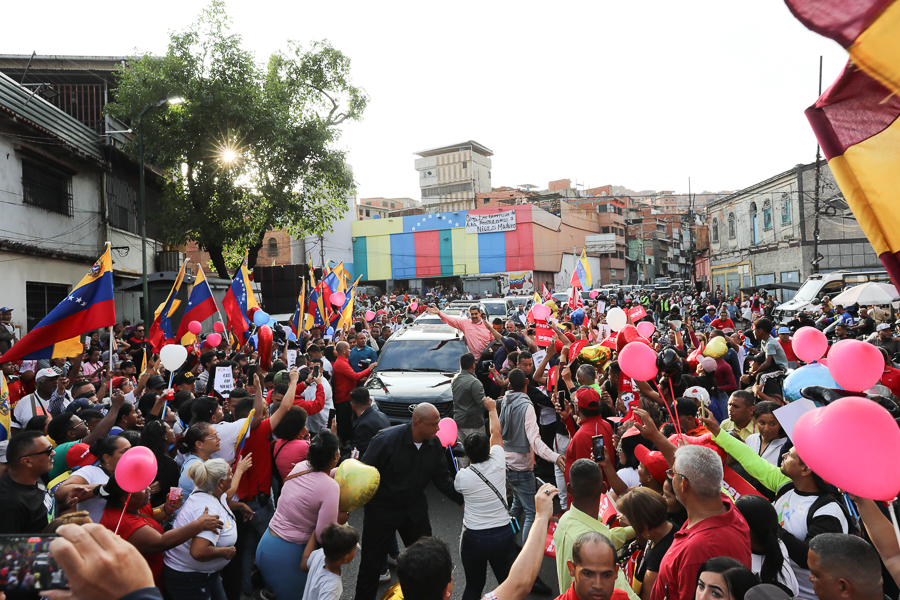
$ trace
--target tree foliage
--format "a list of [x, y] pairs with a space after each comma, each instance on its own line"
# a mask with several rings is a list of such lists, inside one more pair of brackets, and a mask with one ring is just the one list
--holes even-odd
[[288, 42], [287, 49], [273, 54], [265, 65], [255, 63], [253, 55], [242, 47], [240, 36], [231, 32], [223, 1], [214, 0], [189, 30], [171, 33], [166, 55], [159, 57], [146, 54], [136, 56], [119, 71], [119, 85], [107, 111], [114, 117], [137, 124], [140, 113], [163, 98], [181, 96], [185, 103], [151, 109], [142, 117], [146, 161], [166, 171], [165, 196], [158, 214], [150, 216], [158, 222], [163, 240], [174, 245], [194, 241], [208, 253], [220, 277], [228, 277], [228, 260], [249, 253], [249, 266], [253, 267], [267, 230], [282, 229], [295, 236], [327, 232], [336, 218], [345, 212], [347, 199], [354, 191], [354, 181], [343, 152], [334, 148], [344, 120], [360, 120], [368, 100], [366, 93], [350, 82], [350, 60], [326, 41], [313, 42], [308, 48], [296, 42]]

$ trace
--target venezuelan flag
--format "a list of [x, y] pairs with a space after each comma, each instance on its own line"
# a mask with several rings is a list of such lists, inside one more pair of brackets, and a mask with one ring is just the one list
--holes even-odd
[[9, 395], [8, 386], [5, 375], [0, 372], [0, 441], [8, 440], [11, 427], [11, 412], [9, 404]]
[[248, 309], [259, 306], [257, 302], [250, 284], [249, 276], [246, 265], [242, 264], [235, 274], [231, 285], [223, 300], [223, 306], [228, 322], [228, 328], [242, 345], [248, 341], [249, 337], [250, 324], [247, 317]]
[[576, 262], [571, 281], [571, 286], [585, 289], [589, 289], [592, 285], [591, 272], [584, 248], [580, 259]]
[[[186, 310], [181, 320], [176, 337], [184, 344], [190, 344], [197, 338], [188, 332], [188, 325], [193, 321], [201, 322], [213, 315], [217, 312], [217, 307], [209, 285], [202, 268], [198, 265], [199, 271], [190, 293]], [[190, 336], [186, 341], [185, 336]]]
[[352, 317], [356, 291], [356, 286], [363, 275], [360, 275], [352, 285], [350, 289], [346, 294], [346, 297], [340, 311], [340, 319], [338, 324], [338, 328], [349, 327], [353, 322]]
[[305, 294], [305, 282], [304, 280], [302, 287], [291, 323], [291, 328], [295, 335], [299, 336], [302, 330], [305, 330], [306, 313]]
[[900, 169], [898, 165], [900, 142], [900, 97], [848, 61], [840, 76], [806, 113], [836, 180], [855, 217], [896, 285], [900, 285], [900, 213], [898, 209], [897, 192], [900, 188]]
[[0, 358], [2, 362], [24, 359], [33, 360], [75, 356], [83, 352], [84, 348], [79, 339], [82, 334], [101, 328], [112, 326], [116, 322], [113, 287], [112, 262], [110, 255], [110, 248], [107, 244], [106, 251], [91, 268], [89, 272], [75, 287], [70, 294], [25, 336]]
[[788, 7], [807, 28], [837, 42], [849, 52], [853, 62], [869, 76], [895, 93], [900, 93], [900, 0], [786, 0]]
[[307, 313], [313, 317], [313, 322], [310, 329], [313, 325], [323, 327], [326, 323], [326, 310], [324, 304], [322, 288], [326, 287], [323, 279], [313, 290], [310, 294], [308, 304]]
[[156, 312], [155, 318], [148, 334], [148, 340], [153, 348], [154, 352], [158, 352], [163, 346], [174, 343], [175, 339], [171, 320], [171, 316], [180, 304], [180, 300], [175, 300], [186, 272], [187, 262], [186, 260], [181, 267], [171, 290], [166, 300], [163, 304]]

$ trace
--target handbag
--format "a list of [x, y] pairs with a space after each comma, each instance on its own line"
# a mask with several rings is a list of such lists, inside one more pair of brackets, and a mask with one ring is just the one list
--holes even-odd
[[[485, 482], [490, 489], [494, 492], [502, 504], [505, 510], [508, 512], [509, 508], [506, 501], [496, 488], [485, 476], [472, 466], [470, 465], [469, 469]], [[517, 520], [514, 516], [510, 516], [510, 525], [514, 534], [520, 533], [520, 527]]]

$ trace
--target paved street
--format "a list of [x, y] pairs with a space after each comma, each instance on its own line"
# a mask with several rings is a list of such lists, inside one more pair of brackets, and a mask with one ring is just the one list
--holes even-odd
[[[454, 588], [451, 600], [461, 599], [465, 586], [465, 576], [459, 556], [459, 541], [462, 524], [462, 509], [442, 495], [432, 484], [426, 490], [432, 527], [434, 535], [446, 541], [450, 547], [455, 568], [453, 572]], [[345, 566], [342, 575], [344, 590], [342, 598], [346, 600], [353, 600], [355, 593], [355, 586], [359, 565], [359, 552], [351, 564]], [[555, 591], [554, 598], [558, 586], [554, 560], [545, 556], [540, 576]], [[363, 518], [363, 508], [351, 514], [350, 524], [361, 530]], [[489, 567], [484, 593], [496, 588], [497, 582]], [[379, 585], [378, 600], [390, 585], [397, 582], [396, 571], [392, 569], [393, 578], [390, 584]], [[529, 598], [548, 598], [531, 594]], [[401, 541], [401, 551], [403, 546]]]

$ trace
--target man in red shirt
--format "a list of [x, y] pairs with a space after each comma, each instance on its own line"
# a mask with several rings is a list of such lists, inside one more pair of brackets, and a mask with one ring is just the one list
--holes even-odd
[[[787, 359], [790, 366], [796, 367], [798, 359], [792, 348], [792, 342], [790, 334], [790, 329], [787, 327], [779, 327], [778, 332], [778, 341], [785, 353]], [[790, 365], [790, 363], [794, 363], [794, 365]]]
[[[563, 411], [560, 415], [570, 435], [571, 440], [566, 450], [564, 477], [567, 485], [569, 481], [569, 472], [572, 465], [578, 459], [585, 458], [593, 460], [592, 437], [602, 434], [604, 441], [604, 449], [608, 460], [612, 461], [613, 432], [608, 422], [601, 416], [600, 399], [599, 393], [593, 387], [582, 387], [575, 392], [576, 410], [579, 417], [579, 426], [576, 431], [576, 426], [570, 411]], [[609, 488], [609, 483], [604, 474], [604, 484]]]
[[900, 370], [892, 366], [890, 357], [884, 348], [879, 348], [883, 356], [885, 363], [883, 374], [880, 383], [889, 388], [894, 395], [900, 397]]
[[[253, 465], [243, 474], [236, 494], [241, 503], [245, 504], [248, 509], [241, 508], [244, 519], [239, 528], [243, 549], [241, 560], [241, 591], [246, 594], [253, 595], [251, 576], [258, 543], [267, 529], [274, 512], [274, 504], [271, 498], [272, 467], [273, 463], [269, 443], [269, 439], [273, 430], [292, 407], [291, 402], [282, 402], [276, 412], [269, 418], [263, 420], [257, 428], [251, 429], [237, 458], [236, 462], [245, 456], [252, 455]], [[263, 411], [267, 409], [262, 399], [262, 386], [258, 374], [255, 374], [255, 398], [244, 398], [238, 401], [234, 411], [236, 420], [249, 417], [250, 410]], [[297, 384], [298, 372], [296, 368], [291, 370], [288, 394], [293, 395]]]
[[572, 557], [567, 562], [568, 571], [573, 578], [573, 585], [560, 595], [556, 600], [628, 600], [628, 593], [615, 587], [618, 574], [618, 566], [616, 562], [616, 548], [609, 538], [597, 532], [590, 531], [579, 535], [572, 547]]
[[735, 329], [735, 326], [732, 320], [728, 317], [728, 313], [723, 304], [723, 308], [720, 310], [718, 318], [714, 319], [710, 324], [714, 329], [723, 329], [728, 328]]
[[350, 347], [346, 341], [340, 341], [335, 347], [336, 359], [333, 365], [333, 398], [336, 414], [338, 436], [342, 442], [350, 440], [352, 433], [352, 423], [353, 413], [350, 403], [350, 392], [357, 386], [357, 382], [369, 376], [377, 365], [374, 361], [368, 368], [358, 373], [353, 370], [349, 363]]
[[9, 409], [11, 410], [22, 396], [22, 382], [16, 375], [17, 366], [15, 362], [6, 361], [0, 364], [1, 376], [5, 378], [9, 395], [8, 399]]
[[696, 588], [696, 575], [702, 563], [713, 557], [731, 556], [751, 569], [750, 535], [748, 525], [739, 511], [729, 502], [723, 502], [721, 492], [723, 477], [722, 461], [714, 451], [704, 446], [689, 445], [678, 448], [675, 455], [674, 467], [666, 473], [672, 478], [672, 486], [676, 497], [687, 511], [688, 519], [675, 535], [673, 543], [663, 559], [651, 595], [651, 600], [693, 600]]

